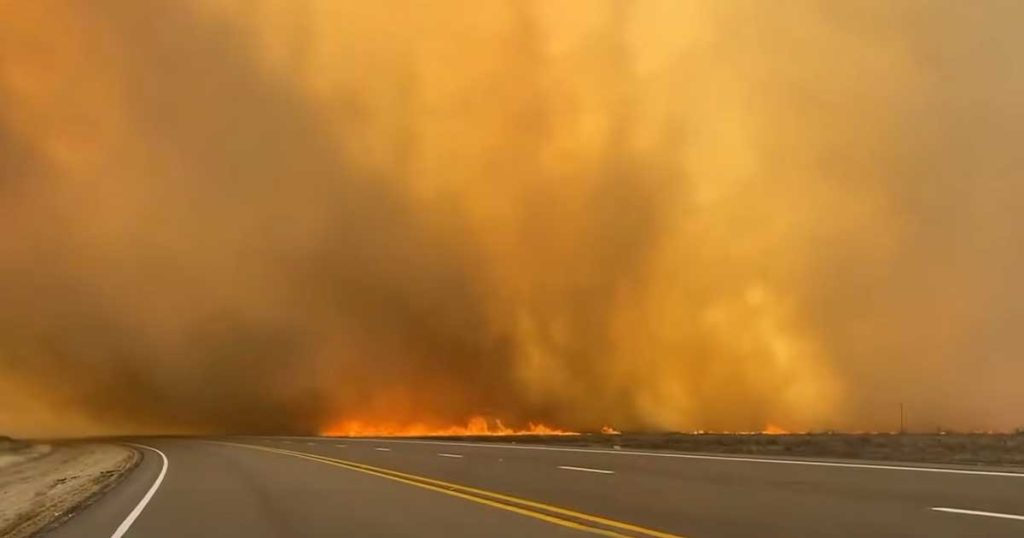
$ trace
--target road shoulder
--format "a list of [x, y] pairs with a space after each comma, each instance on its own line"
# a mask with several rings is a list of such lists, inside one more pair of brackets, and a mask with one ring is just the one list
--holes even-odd
[[4, 464], [0, 469], [0, 535], [9, 538], [27, 537], [58, 525], [91, 504], [116, 485], [139, 462], [139, 454], [134, 450], [125, 446], [106, 444], [76, 444], [54, 445], [38, 444], [21, 446], [5, 452]]

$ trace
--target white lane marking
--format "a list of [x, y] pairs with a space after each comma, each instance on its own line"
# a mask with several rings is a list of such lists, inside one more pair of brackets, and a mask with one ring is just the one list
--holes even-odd
[[375, 447], [375, 450], [380, 451], [391, 451], [391, 449], [390, 448], [380, 447]]
[[1024, 478], [1024, 472], [981, 471], [958, 469], [872, 464], [847, 463], [820, 461], [811, 461], [707, 455], [687, 453], [653, 452], [572, 448], [481, 443], [385, 439], [351, 439], [356, 441], [443, 445], [448, 446], [460, 446], [482, 448], [495, 448], [550, 451], [580, 453], [613, 454], [624, 456], [643, 456], [703, 460], [763, 463], [847, 468], [939, 473]]
[[344, 444], [337, 444], [333, 446], [335, 446], [340, 448], [344, 448], [348, 446]]
[[111, 538], [120, 538], [126, 534], [131, 526], [148, 504], [160, 486], [165, 477], [169, 465], [167, 456], [161, 451], [155, 448], [140, 444], [128, 443], [132, 446], [147, 449], [156, 453], [162, 458], [162, 468], [157, 478], [140, 501], [119, 526], [111, 536]]
[[1019, 515], [991, 512], [941, 507], [932, 507], [931, 510], [950, 513], [972, 515], [1016, 520], [1020, 520], [1024, 521], [1024, 516]]
[[569, 466], [558, 466], [559, 469], [569, 470], [603, 474], [613, 474], [616, 472], [609, 470], [597, 469], [581, 467]]
[[455, 458], [463, 458], [463, 455], [447, 453], [438, 453], [437, 455], [442, 457]]

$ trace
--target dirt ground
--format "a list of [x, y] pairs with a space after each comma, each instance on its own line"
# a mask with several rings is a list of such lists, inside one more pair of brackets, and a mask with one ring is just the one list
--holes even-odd
[[19, 538], [31, 536], [51, 524], [64, 520], [114, 485], [121, 476], [135, 465], [138, 457], [135, 451], [122, 446], [98, 444], [72, 444], [66, 445], [32, 444], [0, 438], [0, 538]]
[[737, 434], [626, 433], [619, 435], [587, 434], [568, 436], [516, 436], [459, 438], [475, 441], [573, 446], [580, 447], [634, 449], [768, 456], [853, 459], [974, 465], [1024, 466], [1024, 434], [789, 434], [783, 435]]

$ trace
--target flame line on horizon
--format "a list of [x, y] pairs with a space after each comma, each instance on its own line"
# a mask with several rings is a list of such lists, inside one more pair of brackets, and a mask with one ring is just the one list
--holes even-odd
[[560, 436], [581, 435], [577, 432], [551, 427], [539, 422], [528, 422], [526, 427], [518, 429], [505, 426], [501, 420], [479, 416], [474, 416], [467, 421], [465, 426], [459, 425], [440, 427], [420, 423], [404, 424], [392, 422], [378, 422], [353, 419], [346, 420], [327, 426], [320, 431], [321, 435], [335, 437], [429, 437], [452, 436], [502, 436], [525, 435], [556, 435]]

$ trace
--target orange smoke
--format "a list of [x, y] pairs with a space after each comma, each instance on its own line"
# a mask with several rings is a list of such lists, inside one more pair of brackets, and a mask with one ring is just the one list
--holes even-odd
[[604, 423], [629, 431], [782, 433], [769, 420], [795, 432], [896, 429], [896, 403], [905, 403], [913, 431], [1011, 429], [1024, 425], [1024, 344], [1017, 329], [1024, 314], [1024, 249], [1020, 248], [1024, 121], [1023, 2], [753, 2], [738, 0], [501, 0], [416, 2], [199, 0], [35, 0], [0, 3], [0, 434], [47, 437], [77, 433], [331, 433], [345, 435], [484, 435], [566, 433], [527, 420], [593, 433]]
[[529, 423], [526, 428], [520, 429], [506, 427], [501, 420], [488, 418], [481, 416], [474, 416], [469, 419], [465, 425], [437, 426], [424, 423], [412, 423], [378, 422], [358, 420], [344, 420], [328, 426], [321, 431], [321, 435], [330, 436], [359, 437], [389, 437], [456, 436], [541, 435], [578, 435], [578, 433], [550, 427], [543, 424]]

